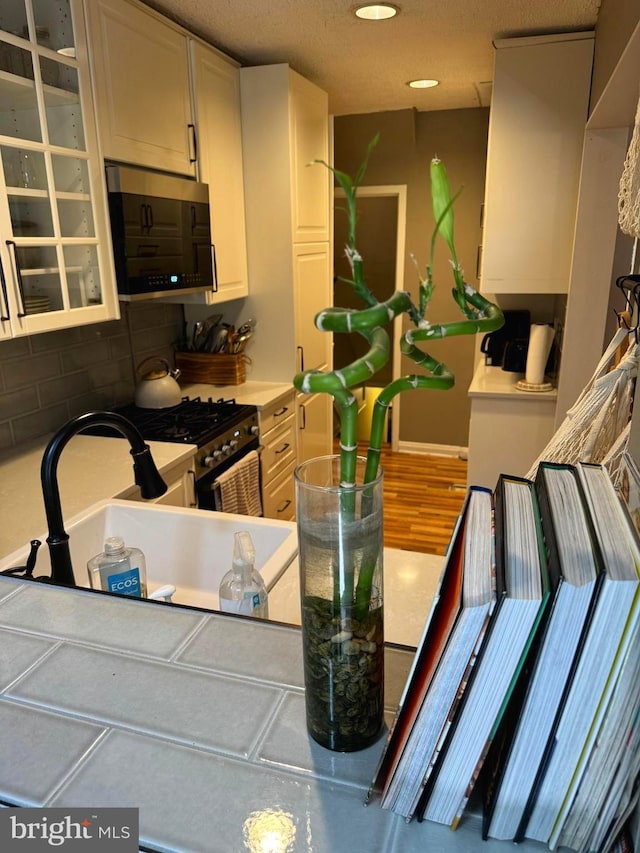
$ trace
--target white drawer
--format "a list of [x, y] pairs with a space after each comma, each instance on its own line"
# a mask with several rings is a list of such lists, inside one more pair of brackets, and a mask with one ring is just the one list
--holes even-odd
[[290, 521], [295, 520], [295, 495], [293, 471], [294, 465], [266, 486], [263, 486], [263, 512], [265, 518], [269, 518]]
[[272, 429], [280, 425], [288, 418], [294, 415], [295, 411], [295, 391], [292, 389], [291, 393], [275, 402], [263, 407], [259, 411], [260, 434], [263, 436]]
[[284, 469], [295, 465], [296, 459], [296, 439], [295, 418], [291, 417], [279, 427], [270, 431], [265, 435], [261, 435], [261, 470], [263, 483], [267, 483], [280, 474]]

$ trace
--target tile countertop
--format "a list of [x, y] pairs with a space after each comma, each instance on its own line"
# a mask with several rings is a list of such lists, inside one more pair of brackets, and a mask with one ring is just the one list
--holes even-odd
[[537, 392], [524, 391], [517, 388], [515, 383], [524, 378], [524, 374], [505, 371], [500, 367], [486, 366], [482, 360], [477, 366], [471, 383], [468, 390], [468, 397], [488, 397], [508, 399], [547, 401], [554, 404], [557, 397], [557, 388], [553, 388], [549, 391]]
[[[332, 753], [315, 744], [306, 733], [299, 629], [145, 601], [135, 602], [83, 590], [70, 590], [0, 577], [0, 794], [0, 801], [10, 805], [66, 807], [139, 807], [140, 839], [145, 850], [215, 852], [274, 850], [328, 853], [357, 850], [403, 853], [426, 850], [471, 853], [481, 848], [488, 853], [510, 850], [506, 843], [491, 841], [481, 845], [477, 817], [469, 814], [455, 833], [435, 823], [407, 823], [373, 803], [366, 810], [362, 804], [385, 739], [366, 750], [349, 754]], [[390, 720], [408, 673], [413, 653], [401, 648], [386, 648], [386, 705]], [[544, 847], [526, 842], [519, 851], [542, 851]]]
[[[133, 464], [127, 441], [119, 438], [78, 435], [72, 438], [61, 453], [58, 468], [58, 478], [64, 519], [68, 518], [100, 500], [115, 497], [125, 498], [134, 491]], [[0, 556], [6, 555], [26, 544], [40, 531], [47, 529], [40, 477], [42, 456], [50, 438], [46, 437], [12, 449], [0, 457], [0, 505], [2, 509], [2, 522], [0, 526]], [[197, 448], [193, 446], [162, 442], [149, 442], [153, 457], [161, 473], [193, 455]]]

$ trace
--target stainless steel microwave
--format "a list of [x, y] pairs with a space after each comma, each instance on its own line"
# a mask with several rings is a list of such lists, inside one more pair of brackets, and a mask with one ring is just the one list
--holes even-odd
[[106, 178], [117, 287], [120, 300], [134, 301], [165, 296], [185, 295], [215, 289], [215, 257], [211, 237], [208, 186], [193, 180], [118, 165], [106, 165]]

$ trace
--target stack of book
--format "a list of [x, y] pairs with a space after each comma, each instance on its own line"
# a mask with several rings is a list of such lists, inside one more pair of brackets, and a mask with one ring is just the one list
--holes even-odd
[[429, 819], [456, 828], [475, 789], [484, 801], [483, 837], [520, 841], [526, 838], [579, 850], [600, 850], [608, 844], [636, 803], [640, 762], [640, 549], [636, 531], [603, 466], [581, 463], [576, 466], [541, 463], [535, 481], [502, 475], [494, 492], [471, 487], [453, 533], [440, 582], [390, 733], [367, 798], [407, 818]]

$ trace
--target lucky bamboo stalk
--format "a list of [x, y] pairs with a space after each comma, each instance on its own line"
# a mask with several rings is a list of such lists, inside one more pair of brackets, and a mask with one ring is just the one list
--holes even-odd
[[[388, 384], [380, 393], [374, 405], [364, 479], [365, 484], [377, 477], [383, 439], [385, 416], [392, 399], [402, 391], [422, 388], [446, 390], [454, 385], [454, 376], [447, 366], [419, 348], [419, 343], [455, 336], [495, 330], [503, 324], [504, 318], [499, 308], [485, 298], [466, 282], [455, 250], [453, 204], [446, 169], [438, 157], [432, 160], [430, 168], [432, 206], [436, 224], [431, 238], [429, 262], [424, 277], [420, 277], [417, 307], [408, 292], [399, 291], [380, 303], [365, 284], [362, 258], [356, 247], [357, 191], [363, 179], [370, 154], [378, 139], [377, 135], [368, 146], [365, 158], [354, 179], [325, 163], [345, 193], [349, 223], [349, 233], [346, 252], [352, 275], [352, 279], [340, 279], [350, 285], [367, 306], [360, 310], [330, 307], [316, 315], [315, 324], [319, 330], [334, 333], [356, 333], [365, 338], [370, 347], [366, 354], [345, 367], [329, 372], [310, 370], [294, 376], [294, 386], [303, 393], [328, 392], [334, 399], [340, 417], [340, 484], [345, 493], [341, 507], [346, 519], [354, 510], [348, 494], [355, 484], [357, 451], [357, 400], [351, 389], [367, 381], [389, 361], [391, 340], [383, 327], [405, 312], [415, 327], [405, 332], [400, 341], [400, 351], [426, 372], [407, 375]], [[433, 292], [433, 260], [438, 236], [445, 240], [450, 252], [454, 283], [451, 295], [465, 319], [434, 325], [425, 318]], [[355, 590], [353, 576], [342, 578], [341, 606], [355, 605], [356, 619], [367, 613], [376, 559], [363, 560]], [[348, 555], [341, 555], [342, 573], [349, 574]]]

